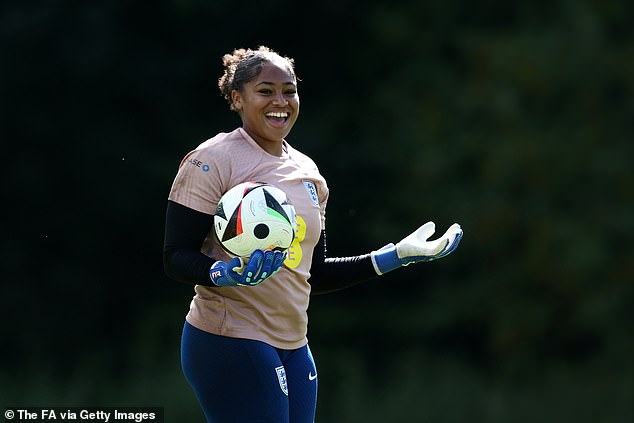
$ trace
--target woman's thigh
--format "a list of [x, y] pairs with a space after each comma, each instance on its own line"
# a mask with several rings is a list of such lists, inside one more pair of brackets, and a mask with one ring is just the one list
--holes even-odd
[[284, 369], [278, 350], [264, 343], [257, 341], [231, 338], [210, 334], [185, 323], [181, 346], [181, 363], [185, 376], [192, 387], [209, 422], [219, 423], [242, 422], [262, 422], [289, 423], [289, 399], [280, 374], [280, 369]]

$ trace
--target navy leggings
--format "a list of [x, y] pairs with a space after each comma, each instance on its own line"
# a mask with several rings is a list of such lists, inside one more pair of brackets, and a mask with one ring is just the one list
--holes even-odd
[[308, 345], [296, 350], [281, 350], [259, 341], [224, 337], [208, 333], [198, 329], [186, 322], [183, 329], [181, 348], [181, 363], [185, 377], [194, 390], [208, 422], [212, 423], [313, 423], [315, 414], [317, 391], [316, 367]]

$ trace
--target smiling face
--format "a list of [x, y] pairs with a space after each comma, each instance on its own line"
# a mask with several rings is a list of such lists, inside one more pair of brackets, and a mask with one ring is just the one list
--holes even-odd
[[290, 132], [297, 119], [299, 111], [299, 99], [296, 80], [293, 75], [283, 63], [271, 62], [264, 62], [259, 74], [249, 82], [245, 83], [240, 91], [234, 89], [231, 94], [234, 108], [238, 111], [241, 117], [244, 130], [268, 153], [279, 156], [282, 152], [282, 141]]

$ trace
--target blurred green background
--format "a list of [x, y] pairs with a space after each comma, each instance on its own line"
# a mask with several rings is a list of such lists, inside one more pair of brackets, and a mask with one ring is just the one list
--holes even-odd
[[327, 223], [330, 256], [358, 255], [402, 238], [427, 220], [435, 220], [439, 232], [459, 221], [466, 232], [460, 247], [451, 257], [425, 265], [413, 266], [343, 292], [312, 299], [308, 334], [320, 373], [317, 422], [634, 422], [634, 136], [634, 3], [622, 0], [480, 1], [320, 1], [301, 12], [300, 4], [278, 1], [5, 1], [0, 3], [0, 136], [2, 140], [2, 192], [5, 221], [2, 238], [0, 406], [163, 406], [169, 422], [202, 422], [202, 413], [179, 368], [180, 332], [193, 288], [168, 280], [162, 272], [161, 254], [166, 197], [181, 157], [203, 140], [240, 124], [215, 88], [224, 52], [264, 44], [296, 59], [302, 114], [288, 140], [316, 160], [331, 189]]

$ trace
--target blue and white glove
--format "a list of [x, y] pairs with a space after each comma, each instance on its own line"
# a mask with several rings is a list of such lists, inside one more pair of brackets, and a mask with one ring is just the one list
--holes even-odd
[[398, 268], [413, 263], [431, 261], [446, 256], [456, 249], [463, 235], [463, 232], [459, 224], [455, 223], [438, 239], [430, 241], [428, 239], [435, 231], [435, 226], [434, 222], [427, 222], [411, 234], [399, 242], [395, 245], [391, 243], [378, 250], [371, 253], [371, 259], [377, 274], [381, 275]]
[[280, 270], [286, 257], [286, 252], [268, 250], [264, 251], [260, 250], [255, 250], [249, 258], [242, 258], [238, 257], [234, 258], [228, 263], [217, 261], [213, 264], [209, 271], [211, 280], [214, 285], [222, 287], [231, 286], [256, 286]]

